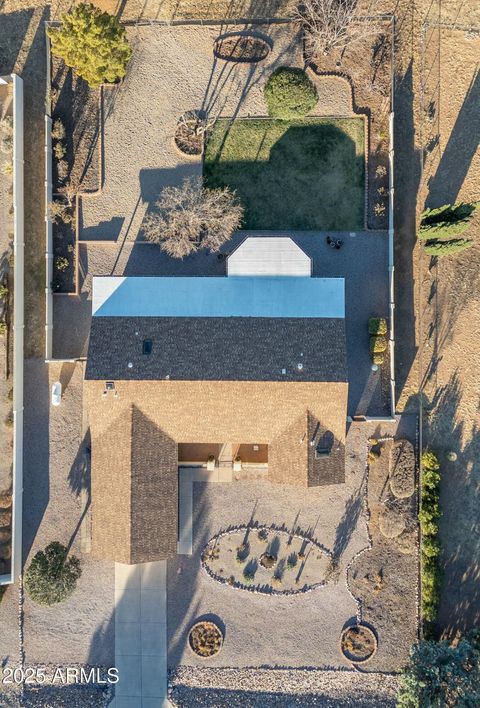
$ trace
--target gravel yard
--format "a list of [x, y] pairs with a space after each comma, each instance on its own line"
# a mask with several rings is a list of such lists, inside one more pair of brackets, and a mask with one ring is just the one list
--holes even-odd
[[214, 39], [222, 32], [221, 25], [209, 27], [187, 26], [179, 27], [145, 26], [129, 30], [135, 51], [126, 79], [119, 88], [107, 89], [105, 99], [104, 147], [105, 184], [101, 195], [83, 200], [81, 238], [87, 240], [115, 240], [119, 246], [126, 240], [136, 240], [145, 213], [166, 184], [177, 184], [187, 175], [201, 174], [201, 158], [185, 158], [176, 148], [173, 137], [178, 119], [187, 110], [204, 109], [212, 115], [234, 116], [267, 115], [263, 95], [263, 86], [269, 73], [280, 64], [302, 65], [301, 46], [297, 32], [292, 28], [290, 33], [285, 26], [255, 27], [273, 37], [273, 49], [266, 62], [258, 64], [237, 64], [215, 59], [213, 53]]
[[179, 708], [198, 708], [205, 706], [212, 708], [276, 708], [282, 706], [304, 708], [308, 706], [320, 706], [324, 708], [330, 708], [342, 706], [354, 708], [393, 708], [396, 704], [395, 696], [398, 689], [398, 677], [386, 674], [367, 674], [351, 671], [311, 670], [300, 670], [220, 669], [182, 667], [171, 674], [170, 679], [173, 685], [172, 699]]
[[[82, 405], [83, 364], [59, 364], [47, 366], [37, 360], [26, 364], [26, 380], [32, 384], [25, 388], [25, 440], [29, 442], [25, 449], [24, 472], [24, 503], [27, 510], [24, 520], [24, 556], [27, 567], [35, 552], [54, 540], [72, 545], [72, 552], [81, 559], [82, 574], [74, 594], [66, 601], [50, 608], [36, 605], [25, 595], [24, 626], [26, 661], [30, 664], [44, 663], [62, 665], [86, 663], [112, 665], [114, 654], [112, 613], [114, 605], [114, 564], [96, 561], [86, 552], [88, 541], [81, 523], [87, 499], [85, 492], [88, 476], [85, 466], [85, 447]], [[18, 628], [18, 588], [10, 586], [0, 605], [0, 625], [2, 629], [0, 660], [5, 659], [9, 665], [17, 666], [19, 651]], [[50, 385], [59, 379], [63, 386], [62, 405], [56, 408], [49, 407]]]
[[[329, 666], [348, 667], [339, 650], [339, 637], [343, 626], [356, 614], [356, 603], [346, 588], [344, 567], [352, 556], [367, 545], [366, 526], [359, 493], [365, 470], [366, 439], [361, 428], [352, 425], [347, 442], [347, 465], [346, 484], [306, 489], [277, 485], [264, 481], [241, 481], [230, 484], [194, 483], [193, 516], [193, 556], [177, 556], [168, 565], [168, 621], [169, 667], [184, 665], [202, 665], [202, 661], [191, 653], [186, 640], [188, 628], [201, 617], [219, 618], [220, 626], [225, 628], [225, 640], [221, 652], [209, 661], [209, 665], [217, 667], [281, 666], [286, 667]], [[231, 525], [248, 523], [252, 518], [260, 524], [286, 524], [287, 528], [299, 527], [310, 532], [314, 538], [341, 558], [339, 579], [311, 592], [294, 596], [268, 596], [230, 588], [211, 579], [200, 566], [200, 555], [205, 545], [212, 536]]]

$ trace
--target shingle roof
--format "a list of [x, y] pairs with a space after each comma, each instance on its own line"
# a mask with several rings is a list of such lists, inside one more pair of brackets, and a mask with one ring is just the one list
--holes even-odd
[[129, 405], [117, 418], [110, 418], [111, 422], [98, 439], [93, 426], [92, 449], [92, 550], [93, 556], [130, 564], [170, 558], [176, 553], [178, 504], [177, 460], [178, 456], [176, 443], [134, 405]]
[[[314, 381], [337, 382], [347, 381], [347, 374], [344, 320], [335, 318], [264, 318], [242, 317], [215, 318], [209, 317], [93, 317], [92, 322], [85, 379], [102, 380], [160, 380], [168, 378], [172, 380], [257, 381]], [[142, 352], [144, 339], [152, 341], [152, 351], [148, 356]]]

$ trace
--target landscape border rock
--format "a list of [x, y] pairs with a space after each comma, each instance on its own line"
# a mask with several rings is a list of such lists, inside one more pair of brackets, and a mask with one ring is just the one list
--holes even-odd
[[321, 544], [313, 539], [309, 535], [301, 533], [294, 533], [283, 526], [271, 525], [271, 526], [255, 524], [243, 524], [231, 527], [218, 533], [209, 540], [202, 551], [201, 558], [201, 567], [210, 578], [235, 590], [249, 591], [249, 592], [272, 596], [287, 596], [303, 594], [310, 592], [326, 585], [328, 580], [328, 576], [326, 579], [308, 586], [293, 590], [278, 590], [271, 586], [259, 585], [248, 585], [238, 581], [230, 582], [228, 578], [219, 575], [210, 568], [206, 560], [206, 551], [221, 538], [228, 535], [249, 529], [259, 531], [264, 529], [278, 533], [288, 534], [295, 538], [297, 538], [307, 541], [313, 545], [324, 554], [333, 560], [333, 554]]

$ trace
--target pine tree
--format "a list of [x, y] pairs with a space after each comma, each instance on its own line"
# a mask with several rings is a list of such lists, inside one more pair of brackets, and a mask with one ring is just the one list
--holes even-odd
[[117, 18], [101, 11], [92, 4], [88, 3], [81, 3], [62, 15], [62, 23], [60, 27], [50, 27], [47, 32], [51, 42], [52, 52], [64, 60], [66, 65], [73, 68], [92, 87], [98, 87], [104, 82], [112, 83], [126, 75], [126, 67], [132, 53], [126, 38], [125, 28], [121, 26]]

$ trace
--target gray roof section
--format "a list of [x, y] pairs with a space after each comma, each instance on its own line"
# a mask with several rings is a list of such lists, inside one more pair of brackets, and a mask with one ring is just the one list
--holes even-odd
[[[308, 381], [347, 382], [345, 331], [345, 320], [335, 318], [230, 318], [123, 317], [93, 317], [92, 321], [85, 379], [108, 380], [159, 380], [169, 378], [173, 380], [256, 381]], [[143, 354], [143, 343], [146, 339], [152, 342], [151, 354]]]

